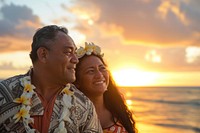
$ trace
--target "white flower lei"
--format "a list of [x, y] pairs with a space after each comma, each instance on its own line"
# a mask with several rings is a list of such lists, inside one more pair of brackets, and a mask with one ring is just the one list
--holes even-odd
[[[12, 118], [17, 120], [15, 120], [15, 123], [21, 120], [22, 120], [25, 127], [26, 132], [31, 133], [35, 133], [36, 131], [36, 129], [31, 129], [29, 126], [30, 123], [34, 123], [34, 119], [30, 117], [29, 110], [30, 112], [31, 106], [31, 99], [34, 93], [35, 94], [36, 94], [35, 90], [34, 92], [35, 86], [31, 84], [31, 81], [30, 76], [26, 76], [20, 79], [21, 83], [21, 84], [24, 88], [22, 95], [18, 98], [14, 99], [14, 101], [13, 102], [22, 104], [21, 105], [19, 112]], [[74, 92], [68, 89], [70, 89], [70, 85], [68, 83], [63, 90], [60, 92], [64, 94], [61, 103], [63, 106], [63, 111], [59, 119], [59, 124], [58, 128], [55, 129], [54, 133], [67, 133], [67, 130], [66, 130], [64, 121], [71, 121], [69, 117], [70, 111], [69, 113], [69, 108], [72, 106], [71, 103], [73, 96]]]
[[90, 43], [85, 42], [85, 48], [83, 47], [79, 47], [81, 48], [77, 49], [77, 57], [80, 58], [84, 56], [86, 54], [87, 55], [91, 55], [92, 53], [99, 56], [103, 57], [104, 54], [101, 53], [101, 48], [93, 43], [92, 42]]

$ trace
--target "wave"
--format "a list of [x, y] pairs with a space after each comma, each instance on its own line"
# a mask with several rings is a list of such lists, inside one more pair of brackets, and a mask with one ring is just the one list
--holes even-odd
[[185, 105], [196, 106], [200, 106], [200, 99], [198, 100], [199, 99], [188, 101], [174, 101], [166, 100], [162, 100], [158, 99], [160, 100], [154, 99], [150, 99], [138, 98], [134, 98], [130, 100], [136, 101], [151, 102], [157, 103], [168, 104], [172, 104]]
[[195, 126], [197, 127], [187, 125], [183, 125], [173, 124], [164, 124], [157, 123], [153, 124], [156, 125], [166, 127], [177, 128], [182, 129], [195, 131], [196, 133], [200, 133], [200, 127]]

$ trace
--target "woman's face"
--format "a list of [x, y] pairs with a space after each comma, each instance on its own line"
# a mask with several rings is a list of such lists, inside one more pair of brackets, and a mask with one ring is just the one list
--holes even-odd
[[78, 76], [76, 84], [79, 89], [86, 95], [89, 97], [93, 97], [101, 95], [103, 95], [103, 94], [107, 89], [109, 81], [109, 74], [106, 67], [101, 60], [97, 57], [93, 55], [92, 55], [84, 58], [80, 63], [81, 63], [79, 68], [80, 69], [76, 71]]

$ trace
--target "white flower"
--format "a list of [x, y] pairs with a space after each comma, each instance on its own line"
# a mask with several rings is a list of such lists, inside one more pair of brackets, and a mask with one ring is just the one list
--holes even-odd
[[58, 127], [58, 129], [57, 127], [54, 131], [54, 133], [67, 133], [67, 130], [66, 130], [64, 121], [61, 121]]
[[85, 55], [86, 52], [84, 48], [82, 47], [80, 47], [77, 51], [77, 57], [80, 58]]
[[[29, 126], [29, 123], [34, 123], [34, 119], [30, 117], [30, 113], [29, 112], [31, 108], [30, 106], [31, 104], [31, 99], [33, 95], [34, 94], [35, 94], [34, 88], [35, 90], [35, 86], [31, 84], [30, 77], [31, 76], [27, 76], [20, 79], [21, 86], [22, 85], [24, 88], [22, 95], [18, 98], [14, 99], [13, 102], [21, 104], [21, 107], [18, 113], [14, 115], [13, 119], [15, 119], [15, 123], [21, 120], [23, 123], [25, 127], [26, 132], [31, 133], [35, 133], [36, 131], [35, 129], [31, 129]], [[71, 106], [72, 99], [74, 92], [70, 90], [70, 84], [67, 84], [63, 90], [62, 93], [64, 94], [61, 103], [63, 106], [63, 111], [60, 117], [59, 121], [60, 123], [58, 127], [54, 132], [55, 133], [67, 133], [67, 129], [66, 131], [64, 120], [69, 122], [71, 121], [69, 117], [70, 113], [69, 109], [70, 109], [72, 105]]]
[[23, 105], [19, 112], [16, 114], [14, 114], [16, 115], [12, 118], [17, 120], [15, 120], [15, 123], [19, 121], [21, 119], [23, 119], [23, 121], [26, 121], [26, 119], [30, 119], [30, 113], [29, 115], [30, 106], [25, 106]]
[[86, 54], [87, 55], [91, 55], [92, 53], [96, 55], [102, 56], [103, 58], [103, 54], [101, 54], [101, 48], [93, 43], [89, 43], [85, 42], [85, 48], [81, 47], [77, 50], [77, 57], [80, 58], [84, 56]]
[[20, 98], [13, 99], [15, 100], [12, 102], [19, 103], [25, 105], [30, 105], [31, 104], [30, 99], [24, 92], [20, 97]]
[[22, 87], [23, 86], [26, 84], [30, 84], [30, 79], [31, 81], [30, 76], [26, 76], [20, 79]]
[[62, 121], [60, 120], [69, 121], [70, 123], [71, 119], [69, 118], [70, 114], [69, 108], [71, 107], [72, 96], [67, 95], [63, 95], [63, 103], [62, 101], [63, 107], [63, 111], [59, 120]]

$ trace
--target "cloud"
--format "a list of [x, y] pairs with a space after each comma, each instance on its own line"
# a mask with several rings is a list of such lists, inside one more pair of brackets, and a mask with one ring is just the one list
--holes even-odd
[[30, 50], [31, 41], [28, 39], [23, 39], [11, 37], [7, 36], [9, 37], [0, 37], [0, 51], [1, 53], [4, 52], [16, 51], [25, 50]]
[[[118, 66], [123, 67], [133, 67], [153, 71], [200, 71], [200, 66], [199, 55], [188, 56], [188, 48], [194, 45], [196, 50], [200, 45], [200, 30], [199, 25], [200, 19], [200, 8], [199, 10], [200, 2], [197, 0], [178, 0], [174, 1], [158, 0], [123, 0], [125, 1], [117, 0], [113, 1], [97, 0], [85, 0], [87, 1], [76, 0], [74, 6], [68, 9], [68, 11], [74, 13], [77, 18], [76, 23], [77, 24], [74, 28], [86, 36], [86, 40], [93, 41], [102, 47], [106, 57], [108, 64], [112, 69]], [[192, 60], [192, 62], [188, 62], [188, 60]], [[88, 23], [92, 21], [94, 23]]]
[[[200, 2], [197, 0], [178, 0], [174, 1], [156, 0], [118, 0], [108, 1], [88, 0], [82, 1], [78, 0], [74, 0], [72, 7], [64, 3], [59, 5], [62, 12], [61, 16], [52, 17], [53, 23], [63, 23], [68, 24], [73, 27], [71, 30], [79, 32], [75, 36], [75, 38], [82, 35], [84, 41], [92, 41], [101, 46], [111, 69], [118, 66], [127, 67], [134, 67], [147, 70], [162, 71], [200, 71], [200, 65], [199, 54], [191, 54], [191, 46], [193, 51], [199, 48], [200, 40], [199, 38], [200, 34], [199, 21], [200, 23], [200, 8], [199, 10]], [[0, 23], [0, 52], [26, 50], [30, 50], [31, 39], [36, 29], [42, 25], [40, 19], [37, 15], [33, 14], [32, 9], [26, 6], [21, 6], [12, 4], [8, 5], [4, 4], [0, 9], [1, 16]], [[13, 65], [8, 63], [7, 66], [9, 69], [9, 65]]]
[[[200, 44], [199, 38], [200, 34], [200, 28], [194, 28], [198, 27], [200, 15], [200, 11], [199, 4], [198, 0], [187, 1], [185, 0], [168, 1], [162, 0], [148, 0], [143, 1], [139, 0], [130, 0], [120, 1], [122, 0], [109, 1], [101, 0], [103, 1], [95, 0], [90, 0], [84, 1], [76, 0], [76, 6], [71, 10], [79, 16], [79, 20], [85, 21], [93, 20], [95, 24], [99, 26], [99, 30], [103, 29], [106, 33], [110, 33], [110, 28], [114, 26], [121, 29], [121, 35], [124, 40], [127, 44], [152, 45], [170, 46], [177, 45], [181, 46], [182, 45], [194, 45], [199, 46]], [[81, 22], [81, 27], [87, 27], [87, 25], [84, 26]]]
[[[24, 50], [28, 50], [30, 46], [30, 41], [35, 31], [38, 27], [42, 25], [38, 16], [34, 15], [31, 9], [25, 6], [20, 6], [12, 4], [8, 5], [4, 4], [0, 9], [0, 12], [2, 16], [0, 20], [0, 43], [1, 41], [0, 47], [1, 47], [0, 51], [3, 52], [9, 50], [18, 50], [22, 49]], [[29, 42], [28, 44], [27, 46], [27, 42]]]
[[1, 63], [0, 65], [0, 69], [3, 70], [27, 70], [27, 66], [23, 67], [15, 67], [13, 64], [13, 62], [4, 62], [6, 63]]
[[29, 8], [25, 6], [19, 6], [12, 4], [8, 5], [4, 5], [0, 10], [2, 14], [3, 17], [1, 21], [0, 19], [0, 29], [1, 27], [0, 35], [3, 36], [8, 36], [6, 35], [13, 36], [23, 38], [30, 37], [37, 26], [40, 25], [39, 18], [35, 15], [33, 15], [32, 10]]

